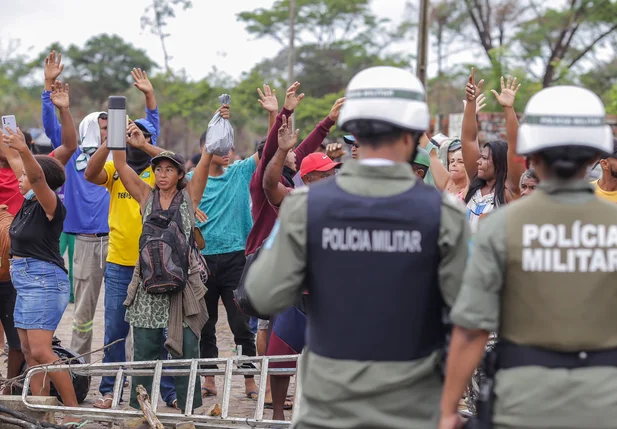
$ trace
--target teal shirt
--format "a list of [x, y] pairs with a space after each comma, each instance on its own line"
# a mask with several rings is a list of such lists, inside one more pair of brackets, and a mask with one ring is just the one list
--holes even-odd
[[[250, 199], [249, 184], [257, 165], [253, 156], [244, 160], [235, 162], [226, 168], [224, 174], [218, 177], [209, 177], [204, 193], [198, 207], [209, 217], [205, 223], [197, 223], [207, 244], [201, 252], [205, 255], [214, 255], [235, 252], [244, 250], [248, 236], [253, 224], [250, 208]], [[186, 180], [191, 180], [194, 172], [189, 172]]]

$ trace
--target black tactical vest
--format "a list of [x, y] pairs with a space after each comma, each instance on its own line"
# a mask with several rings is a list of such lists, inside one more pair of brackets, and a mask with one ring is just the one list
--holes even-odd
[[407, 361], [422, 358], [445, 345], [445, 329], [442, 319], [443, 303], [438, 283], [439, 248], [437, 244], [439, 233], [441, 209], [441, 194], [434, 188], [419, 182], [411, 189], [401, 194], [388, 197], [365, 197], [350, 194], [344, 191], [331, 179], [312, 185], [308, 193], [307, 242], [308, 277], [307, 287], [309, 292], [307, 345], [312, 352], [328, 358], [367, 361]]

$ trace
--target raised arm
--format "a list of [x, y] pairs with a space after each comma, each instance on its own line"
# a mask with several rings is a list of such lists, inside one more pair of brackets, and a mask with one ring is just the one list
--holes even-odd
[[521, 177], [525, 170], [525, 165], [519, 159], [516, 152], [517, 148], [518, 129], [519, 123], [514, 108], [515, 97], [521, 86], [519, 83], [517, 86], [517, 78], [509, 76], [505, 85], [503, 75], [500, 80], [501, 88], [501, 92], [499, 95], [494, 89], [492, 92], [500, 105], [504, 108], [504, 112], [506, 125], [506, 131], [508, 147], [507, 158], [507, 188], [511, 191], [512, 195], [509, 199], [518, 197], [520, 194], [519, 186]]
[[[131, 196], [142, 206], [152, 189], [147, 183], [142, 180], [139, 176], [126, 162], [126, 152], [123, 150], [112, 150], [114, 165], [122, 182]], [[127, 139], [127, 143], [136, 148], [140, 149], [144, 145], [152, 146], [147, 143], [141, 130], [133, 123], [128, 126], [127, 133], [131, 136]]]
[[[131, 74], [135, 81], [134, 86], [138, 88], [145, 96], [146, 106], [148, 110], [153, 111], [157, 109], [157, 104], [156, 100], [153, 86], [147, 76], [146, 72], [138, 68], [134, 68], [131, 72]], [[158, 129], [158, 121], [155, 125]]]
[[54, 105], [58, 108], [62, 125], [62, 145], [54, 150], [54, 157], [65, 166], [67, 165], [77, 148], [77, 133], [70, 110], [69, 91], [69, 86], [67, 83], [64, 88], [61, 81], [56, 81], [52, 88], [51, 100]]
[[282, 123], [282, 118], [284, 114], [288, 119], [304, 97], [304, 94], [296, 95], [296, 92], [300, 86], [300, 82], [295, 82], [287, 91], [284, 107], [277, 116], [274, 126], [270, 130], [262, 153], [262, 157], [259, 160], [257, 168], [254, 174], [254, 179], [258, 183], [262, 183], [266, 168], [271, 159], [273, 158], [278, 148], [278, 130]]
[[432, 174], [434, 181], [435, 185], [440, 191], [444, 191], [447, 187], [451, 180], [450, 175], [448, 171], [443, 165], [439, 159], [437, 151], [432, 151], [429, 153], [430, 159], [430, 170]]
[[[23, 164], [21, 158], [19, 154], [16, 150], [12, 150], [5, 144], [0, 144], [0, 151], [6, 158], [16, 178], [18, 179], [22, 176], [24, 169]], [[0, 140], [2, 140], [4, 133], [0, 130]]]
[[298, 140], [299, 130], [293, 131], [291, 128], [291, 123], [284, 114], [282, 120], [282, 124], [278, 132], [278, 149], [275, 155], [269, 163], [266, 169], [263, 181], [263, 186], [264, 192], [269, 202], [275, 207], [279, 207], [283, 200], [287, 192], [286, 188], [280, 181], [286, 157], [289, 151], [294, 147]]
[[29, 149], [25, 141], [25, 137], [18, 127], [17, 132], [9, 129], [7, 134], [3, 134], [3, 144], [9, 150], [17, 152], [21, 158], [23, 165], [23, 173], [25, 173], [32, 189], [38, 201], [43, 208], [49, 220], [53, 219], [56, 211], [58, 199], [54, 189], [53, 191], [47, 183], [43, 170]]
[[193, 175], [187, 187], [187, 190], [191, 198], [195, 213], [197, 211], [207, 183], [212, 157], [213, 155], [207, 152], [204, 144], [201, 158], [197, 165], [193, 171]]
[[275, 123], [278, 110], [278, 101], [276, 97], [276, 93], [274, 89], [271, 89], [269, 85], [264, 84], [263, 87], [264, 91], [263, 92], [258, 88], [257, 90], [260, 97], [258, 101], [264, 110], [266, 110], [269, 114], [269, 121], [268, 130], [269, 132]]
[[44, 67], [45, 87], [41, 97], [42, 101], [42, 122], [46, 136], [50, 139], [53, 147], [58, 148], [62, 142], [62, 128], [57, 119], [54, 106], [50, 98], [53, 85], [61, 73], [64, 67], [61, 63], [62, 55], [53, 51], [46, 57]]
[[104, 167], [110, 151], [107, 147], [107, 141], [105, 141], [96, 151], [89, 160], [87, 167], [84, 173], [84, 176], [86, 180], [97, 185], [105, 185], [108, 180], [107, 172], [105, 171]]
[[472, 178], [477, 175], [477, 162], [480, 156], [480, 151], [477, 138], [478, 134], [476, 114], [477, 98], [481, 92], [484, 80], [481, 80], [476, 87], [475, 80], [475, 68], [473, 68], [466, 87], [466, 97], [467, 101], [464, 112], [461, 136], [462, 151], [464, 164], [468, 177]]
[[335, 125], [338, 118], [345, 99], [344, 97], [336, 100], [328, 116], [315, 127], [315, 128], [294, 151], [296, 154], [296, 166], [298, 170], [301, 163], [304, 158], [317, 150], [329, 133], [331, 128]]

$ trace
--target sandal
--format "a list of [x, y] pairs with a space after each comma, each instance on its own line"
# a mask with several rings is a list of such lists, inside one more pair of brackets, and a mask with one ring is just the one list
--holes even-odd
[[113, 399], [113, 395], [109, 394], [106, 394], [102, 397], [97, 399], [95, 403], [93, 405], [94, 408], [103, 409], [110, 409], [112, 406]]
[[250, 392], [246, 392], [246, 397], [254, 401], [257, 401], [258, 397], [258, 392], [254, 391], [248, 391]]
[[202, 398], [217, 396], [217, 393], [212, 391], [211, 389], [204, 387], [201, 388]]
[[174, 399], [172, 402], [171, 407], [177, 410], [180, 410], [179, 406], [178, 408], [178, 403], [177, 399]]
[[[293, 401], [288, 398], [285, 401], [283, 409], [286, 410], [291, 410], [293, 407]], [[271, 402], [265, 402], [264, 404], [264, 408], [267, 409], [273, 409], [273, 403]]]

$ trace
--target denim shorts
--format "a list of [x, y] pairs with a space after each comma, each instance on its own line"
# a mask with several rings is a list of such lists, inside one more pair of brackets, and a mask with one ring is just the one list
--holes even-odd
[[65, 271], [56, 264], [32, 258], [23, 258], [19, 259], [11, 259], [10, 271], [12, 282], [17, 293], [14, 314], [14, 323], [16, 328], [28, 330], [40, 330], [55, 331], [61, 320], [69, 301], [70, 289], [68, 277]]

